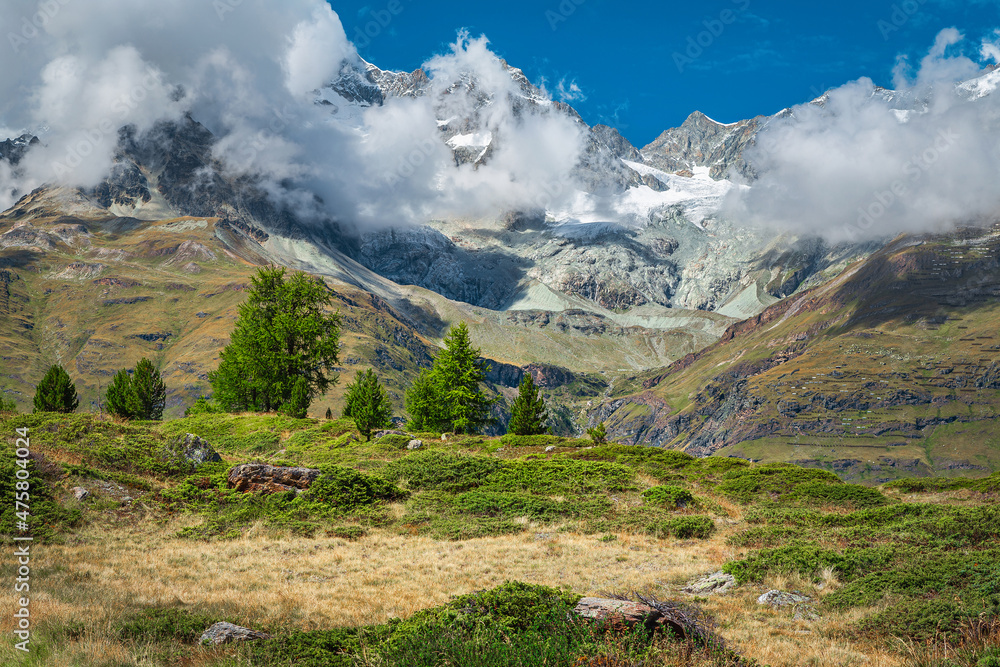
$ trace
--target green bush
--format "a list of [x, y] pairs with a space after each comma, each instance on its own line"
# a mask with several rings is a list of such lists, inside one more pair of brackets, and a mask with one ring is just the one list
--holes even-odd
[[866, 570], [887, 565], [893, 557], [893, 550], [889, 548], [879, 548], [847, 550], [843, 553], [824, 548], [814, 543], [799, 541], [794, 541], [786, 546], [758, 551], [741, 560], [727, 563], [723, 567], [723, 571], [736, 577], [738, 582], [759, 581], [768, 575], [797, 573], [807, 576], [816, 576], [819, 571], [827, 567], [832, 568], [842, 579], [849, 579]]
[[243, 649], [250, 657], [255, 665], [294, 665], [298, 667], [352, 667], [358, 663], [352, 656], [360, 653], [359, 628], [340, 628], [339, 629], [302, 632], [294, 632], [268, 640], [253, 642]]
[[376, 442], [377, 444], [400, 450], [405, 450], [408, 444], [413, 439], [407, 435], [389, 434], [379, 438]]
[[501, 468], [503, 462], [482, 456], [459, 455], [438, 451], [420, 451], [390, 463], [380, 471], [385, 478], [397, 482], [405, 479], [408, 489], [439, 490], [453, 492], [465, 491], [480, 485], [484, 479]]
[[516, 435], [512, 433], [508, 433], [499, 439], [499, 443], [505, 447], [533, 447], [542, 448], [550, 446], [577, 446], [574, 444], [564, 444], [568, 442], [579, 443], [585, 442], [589, 445], [589, 441], [567, 441], [567, 439], [557, 436], [545, 434], [533, 435]]
[[486, 492], [475, 490], [457, 496], [454, 501], [454, 508], [472, 515], [513, 518], [525, 516], [537, 520], [554, 520], [560, 513], [560, 503], [549, 499], [526, 494]]
[[962, 478], [905, 478], [886, 483], [883, 488], [888, 489], [898, 490], [904, 493], [921, 493], [936, 492], [966, 489], [977, 491], [983, 493], [994, 493], [1000, 490], [1000, 473], [994, 473], [987, 477], [978, 479]]
[[802, 501], [808, 504], [836, 505], [861, 509], [883, 506], [888, 503], [888, 499], [876, 489], [854, 484], [832, 484], [825, 482], [808, 482], [797, 486], [788, 494], [788, 498]]
[[318, 501], [348, 511], [371, 505], [380, 501], [394, 500], [405, 497], [405, 492], [381, 477], [374, 475], [368, 475], [352, 469], [339, 466], [328, 466], [321, 469], [321, 474], [300, 497], [305, 501]]
[[750, 503], [756, 498], [762, 496], [778, 497], [786, 495], [794, 496], [794, 492], [805, 485], [812, 489], [816, 484], [837, 485], [844, 484], [834, 473], [824, 470], [805, 468], [789, 464], [778, 463], [744, 468], [731, 469], [723, 475], [723, 480], [717, 487], [718, 491], [742, 503]]
[[910, 600], [894, 605], [859, 622], [858, 629], [864, 633], [871, 635], [905, 638], [920, 642], [945, 638], [954, 641], [961, 638], [960, 627], [977, 616], [976, 612], [968, 609], [950, 599], [939, 598]]
[[602, 460], [629, 466], [661, 480], [680, 478], [685, 477], [681, 473], [686, 473], [699, 460], [686, 453], [654, 447], [609, 444], [595, 447], [591, 449], [572, 453], [573, 458], [585, 460]]
[[554, 611], [556, 616], [570, 612], [582, 596], [561, 590], [544, 586], [511, 581], [495, 588], [458, 596], [442, 607], [419, 612], [401, 624], [399, 631], [419, 625], [470, 628], [477, 625], [494, 627], [507, 632], [521, 631], [533, 626], [540, 617], [549, 618]]
[[715, 531], [715, 524], [711, 517], [691, 515], [693, 516], [682, 516], [674, 518], [669, 521], [669, 530], [672, 535], [678, 539], [688, 539], [692, 538], [701, 539], [706, 539]]
[[648, 503], [670, 508], [682, 508], [694, 502], [694, 496], [688, 491], [679, 487], [669, 486], [657, 486], [649, 489], [643, 492], [642, 496]]
[[184, 417], [192, 417], [205, 414], [218, 414], [224, 412], [222, 408], [202, 396], [198, 398], [196, 402], [187, 408], [184, 413]]
[[878, 569], [858, 577], [827, 597], [826, 602], [837, 608], [870, 605], [887, 596], [900, 596], [913, 599], [938, 595], [952, 597], [961, 597], [979, 603], [988, 602], [994, 606], [1000, 603], [1000, 575], [995, 566], [1000, 560], [1000, 550], [976, 551], [965, 553], [935, 551], [929, 552], [917, 547], [909, 547], [897, 566], [890, 569]]
[[[52, 540], [62, 533], [80, 524], [83, 516], [79, 509], [64, 508], [57, 500], [54, 485], [63, 472], [61, 466], [53, 464], [40, 454], [32, 452], [29, 459], [17, 459], [14, 447], [1, 447], [0, 453], [0, 532], [4, 535], [30, 535], [37, 541], [43, 542]], [[17, 517], [19, 512], [29, 511], [27, 521], [29, 532], [20, 531], [17, 525], [25, 516]], [[16, 505], [17, 493], [28, 494], [28, 509]], [[0, 419], [0, 426], [5, 423]], [[21, 501], [25, 502], [22, 494]]]
[[601, 445], [607, 443], [607, 430], [604, 422], [602, 420], [596, 427], [588, 428], [587, 433], [595, 445]]
[[732, 471], [749, 468], [751, 464], [748, 460], [732, 457], [724, 457], [711, 456], [701, 459], [697, 459], [695, 463], [698, 470], [710, 476], [723, 475]]
[[509, 492], [525, 492], [546, 495], [568, 494], [587, 495], [596, 493], [625, 491], [634, 489], [634, 471], [626, 466], [613, 463], [559, 459], [543, 459], [538, 458], [502, 462], [482, 483], [482, 489]]
[[149, 608], [130, 615], [127, 619], [117, 624], [117, 635], [124, 640], [137, 643], [147, 643], [174, 640], [189, 644], [197, 642], [203, 632], [215, 623], [224, 620], [216, 617], [192, 612], [177, 608]]

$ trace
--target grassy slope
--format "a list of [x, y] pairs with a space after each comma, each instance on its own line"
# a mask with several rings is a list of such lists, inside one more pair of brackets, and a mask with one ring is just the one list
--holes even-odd
[[[29, 408], [35, 384], [53, 362], [64, 365], [76, 383], [84, 410], [96, 411], [102, 390], [114, 372], [147, 356], [161, 367], [169, 390], [166, 415], [176, 418], [200, 395], [209, 391], [206, 373], [216, 367], [255, 267], [276, 258], [257, 242], [212, 219], [183, 218], [146, 222], [109, 217], [72, 192], [36, 192], [0, 217], [0, 389], [23, 410]], [[329, 406], [339, 414], [343, 390], [356, 371], [371, 365], [381, 374], [398, 409], [406, 387], [431, 355], [451, 324], [468, 320], [474, 342], [489, 359], [516, 365], [538, 363], [565, 366], [587, 383], [604, 384], [620, 371], [657, 367], [715, 341], [728, 319], [709, 313], [681, 313], [676, 318], [678, 329], [665, 331], [609, 324], [581, 311], [554, 316], [497, 313], [457, 303], [416, 287], [382, 285], [392, 299], [381, 298], [341, 279], [327, 278], [343, 321], [342, 381], [311, 407], [315, 416], [323, 415]], [[552, 392], [563, 404], [562, 429], [575, 430], [569, 418], [594, 396], [588, 389], [579, 395], [571, 386]], [[332, 259], [318, 257], [307, 255], [323, 275], [346, 275]]]
[[[768, 461], [801, 461], [837, 470], [859, 480], [880, 481], [908, 475], [983, 475], [1000, 468], [1000, 426], [997, 422], [1000, 396], [994, 377], [1000, 361], [1000, 346], [995, 327], [1000, 307], [994, 296], [1000, 280], [996, 259], [1000, 236], [978, 232], [916, 244], [904, 238], [825, 285], [793, 297], [731, 330], [732, 338], [709, 347], [685, 367], [643, 374], [620, 384], [615, 399], [628, 398], [608, 419], [618, 435], [650, 425], [651, 417], [629, 413], [637, 402], [656, 405], [659, 443], [703, 453], [710, 451]], [[666, 427], [678, 415], [684, 418]]]
[[[471, 651], [468, 666], [511, 664], [482, 657], [500, 640], [468, 637], [461, 612], [441, 628], [419, 610], [448, 602], [449, 596], [492, 587], [509, 580], [565, 587], [577, 595], [647, 590], [662, 598], [692, 600], [678, 589], [697, 575], [725, 568], [742, 581], [733, 594], [701, 601], [733, 648], [771, 665], [907, 664], [906, 651], [891, 635], [962, 641], [962, 622], [985, 610], [987, 624], [1000, 604], [1000, 572], [996, 572], [998, 478], [956, 486], [946, 481], [879, 491], [842, 483], [829, 473], [792, 466], [776, 468], [716, 457], [696, 460], [673, 451], [612, 446], [585, 449], [586, 442], [547, 437], [534, 439], [441, 438], [423, 433], [424, 451], [406, 451], [407, 435], [364, 444], [348, 421], [298, 420], [266, 415], [207, 415], [169, 422], [124, 424], [84, 415], [27, 415], [0, 419], [0, 432], [29, 426], [35, 458], [33, 497], [51, 496], [55, 505], [34, 509], [50, 536], [34, 553], [36, 662], [26, 664], [107, 665], [213, 665], [284, 664], [319, 644], [342, 647], [327, 630], [385, 623], [393, 617], [411, 618], [411, 624], [370, 629], [359, 664], [422, 664], [387, 640], [407, 628], [430, 633], [423, 641], [450, 642], [442, 651]], [[338, 490], [324, 491], [324, 497], [246, 496], [225, 489], [226, 468], [248, 460], [318, 466], [336, 464], [362, 480], [385, 479], [406, 495], [354, 504]], [[204, 650], [191, 644], [205, 624], [221, 618], [269, 630], [279, 639], [259, 648]], [[168, 450], [171, 441], [188, 431], [205, 437], [226, 459], [192, 474]], [[818, 620], [792, 619], [792, 611], [757, 607], [756, 597], [769, 587], [796, 588], [817, 599]], [[647, 665], [698, 664], [670, 644], [634, 649], [646, 653]], [[622, 654], [623, 639], [573, 644], [576, 655]], [[661, 484], [684, 490], [695, 499], [682, 508], [665, 501], [684, 492], [646, 493]], [[974, 665], [987, 649], [973, 643], [961, 665]], [[340, 647], [318, 650], [315, 665], [331, 664]], [[9, 630], [13, 601], [0, 604], [0, 628]], [[92, 497], [79, 504], [68, 491], [77, 485], [89, 489]], [[537, 647], [539, 639], [516, 638], [511, 645]], [[17, 661], [8, 645], [2, 646], [0, 661]], [[4, 510], [2, 532], [9, 537], [12, 517]], [[562, 637], [572, 629], [560, 626], [546, 635]], [[11, 578], [14, 565], [5, 562], [1, 575]], [[986, 643], [998, 641], [986, 627]]]
[[[214, 220], [180, 219], [146, 223], [133, 229], [116, 228], [117, 221], [106, 222], [94, 217], [65, 218], [57, 212], [47, 215], [43, 212], [24, 226], [34, 234], [27, 244], [0, 250], [0, 353], [4, 359], [0, 389], [22, 409], [29, 409], [35, 383], [52, 363], [64, 364], [77, 386], [83, 409], [96, 411], [101, 390], [118, 369], [132, 366], [145, 355], [160, 367], [169, 390], [166, 415], [177, 416], [201, 394], [210, 392], [206, 374], [218, 364], [218, 354], [227, 341], [256, 264], [260, 263], [246, 239], [236, 242], [232, 234], [217, 233]], [[352, 378], [355, 370], [373, 365], [384, 379], [396, 403], [402, 405], [402, 393], [421, 364], [429, 363], [432, 346], [383, 301], [351, 285], [330, 281], [335, 294], [334, 306], [343, 318], [342, 374]], [[332, 406], [339, 413], [346, 379], [311, 407], [316, 415]], [[25, 222], [16, 218], [0, 223], [0, 232]], [[255, 262], [246, 260], [231, 251], [235, 248]], [[68, 228], [75, 230], [71, 236], [61, 231]]]

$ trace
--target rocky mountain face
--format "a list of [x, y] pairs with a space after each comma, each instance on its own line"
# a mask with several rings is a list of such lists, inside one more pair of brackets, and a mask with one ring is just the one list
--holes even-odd
[[24, 134], [16, 138], [10, 138], [6, 139], [0, 143], [0, 160], [5, 161], [11, 165], [17, 165], [28, 150], [39, 142], [38, 138], [29, 134]]
[[699, 112], [693, 112], [679, 128], [667, 130], [641, 151], [642, 161], [665, 172], [692, 171], [697, 167], [709, 167], [711, 178], [724, 179], [733, 171], [750, 181], [756, 176], [752, 168], [743, 157], [743, 152], [753, 141], [766, 119], [762, 117], [741, 121], [727, 125], [718, 123]]
[[[588, 202], [586, 210], [506, 212], [498, 218], [475, 221], [434, 221], [422, 230], [400, 229], [365, 233], [342, 249], [362, 265], [398, 283], [414, 284], [487, 309], [503, 309], [536, 282], [558, 294], [579, 298], [599, 308], [621, 310], [653, 304], [668, 308], [719, 310], [736, 300], [734, 315], [755, 314], [774, 298], [792, 291], [811, 276], [836, 264], [845, 252], [828, 249], [815, 239], [806, 262], [795, 248], [804, 242], [796, 239], [775, 240], [705, 214], [721, 201], [728, 183], [724, 179], [731, 169], [748, 178], [754, 175], [742, 155], [765, 120], [761, 118], [723, 126], [695, 112], [682, 127], [665, 132], [657, 141], [640, 151], [612, 127], [588, 127], [573, 107], [550, 100], [516, 68], [502, 63], [512, 85], [505, 92], [514, 114], [564, 114], [584, 130], [585, 150], [572, 176], [580, 198]], [[503, 136], [486, 122], [482, 112], [496, 101], [473, 73], [444, 88], [435, 87], [424, 72], [388, 72], [365, 63], [359, 66], [345, 65], [338, 79], [319, 94], [335, 115], [349, 117], [344, 104], [364, 106], [383, 104], [393, 97], [436, 96], [441, 140], [451, 148], [457, 164], [487, 165]], [[466, 114], [454, 117], [446, 99], [459, 91], [473, 102]], [[708, 170], [701, 180], [681, 181], [703, 166]], [[756, 285], [766, 271], [768, 288], [758, 296]], [[531, 230], [510, 227], [511, 216], [522, 224], [530, 220]], [[770, 285], [779, 274], [783, 277], [780, 285]]]
[[955, 471], [986, 472], [1000, 468], [1000, 442], [993, 405], [1000, 403], [1000, 349], [994, 329], [1000, 285], [1000, 225], [989, 230], [967, 229], [951, 236], [901, 237], [829, 282], [777, 303], [753, 318], [732, 325], [719, 342], [662, 370], [640, 375], [619, 384], [622, 395], [609, 397], [589, 413], [592, 422], [605, 420], [615, 435], [637, 444], [684, 443], [686, 451], [698, 455], [719, 453], [753, 459], [786, 460], [827, 468], [849, 478], [876, 483], [904, 475], [951, 474]]
[[[799, 239], [778, 240], [713, 217], [712, 212], [730, 186], [723, 178], [729, 168], [749, 174], [741, 155], [760, 125], [759, 119], [722, 127], [699, 113], [640, 152], [610, 126], [588, 127], [573, 108], [551, 100], [516, 68], [501, 63], [511, 85], [490, 89], [472, 72], [444, 87], [422, 72], [389, 72], [364, 62], [343, 64], [339, 77], [318, 93], [317, 103], [330, 108], [331, 117], [350, 123], [362, 109], [383, 104], [393, 97], [432, 97], [439, 114], [440, 140], [451, 149], [457, 164], [486, 165], [503, 136], [486, 113], [501, 94], [515, 116], [557, 114], [571, 120], [583, 131], [584, 151], [572, 177], [579, 207], [568, 210], [500, 211], [495, 218], [467, 221], [439, 220], [424, 226], [357, 232], [331, 218], [320, 224], [301, 225], [297, 213], [274, 203], [253, 178], [231, 176], [211, 154], [216, 138], [194, 118], [160, 124], [141, 138], [130, 128], [122, 129], [117, 161], [109, 177], [88, 195], [94, 204], [115, 215], [151, 220], [187, 215], [221, 218], [236, 232], [260, 240], [271, 238], [311, 242], [328, 261], [342, 265], [346, 257], [397, 284], [421, 286], [454, 300], [500, 312], [517, 303], [528, 309], [565, 308], [567, 297], [578, 307], [597, 313], [649, 306], [717, 311], [737, 317], [751, 315], [838, 262], [842, 255], [814, 240], [807, 260], [794, 250]], [[1, 144], [18, 157], [26, 150], [23, 138]], [[542, 285], [551, 295], [538, 304], [534, 285]], [[460, 116], [453, 113], [457, 95], [466, 100]], [[710, 172], [695, 178], [692, 171], [704, 167]]]

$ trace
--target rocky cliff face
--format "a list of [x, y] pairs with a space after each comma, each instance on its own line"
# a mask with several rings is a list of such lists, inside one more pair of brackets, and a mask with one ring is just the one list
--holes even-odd
[[6, 139], [0, 143], [0, 160], [5, 161], [12, 165], [17, 165], [28, 150], [33, 146], [39, 144], [39, 139], [32, 135], [28, 134], [24, 134], [16, 138], [10, 138]]
[[642, 149], [641, 154], [644, 162], [666, 172], [692, 171], [695, 167], [709, 167], [712, 178], [723, 179], [733, 170], [751, 181], [755, 176], [752, 169], [743, 156], [743, 151], [751, 144], [765, 119], [761, 117], [729, 124], [721, 124], [709, 118], [700, 112], [693, 112], [679, 128], [667, 130], [654, 141]]
[[643, 375], [623, 385], [635, 394], [613, 396], [590, 409], [589, 422], [606, 421], [613, 435], [629, 443], [678, 446], [695, 455], [718, 453], [756, 459], [808, 462], [854, 479], [878, 482], [908, 474], [943, 473], [954, 470], [994, 470], [1000, 467], [1000, 449], [992, 435], [998, 427], [993, 406], [1000, 405], [1000, 349], [993, 326], [1000, 289], [1000, 226], [988, 231], [974, 228], [945, 237], [900, 238], [830, 282], [778, 302], [755, 317], [732, 325], [717, 344], [679, 360], [660, 373]]

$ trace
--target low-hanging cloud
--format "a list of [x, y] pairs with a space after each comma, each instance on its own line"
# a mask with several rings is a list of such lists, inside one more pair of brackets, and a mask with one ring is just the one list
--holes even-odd
[[[945, 53], [963, 38], [954, 28], [942, 31], [915, 73], [902, 59], [896, 66], [896, 91], [881, 90], [865, 78], [830, 91], [821, 103], [801, 105], [765, 128], [745, 155], [760, 177], [748, 187], [734, 190], [724, 210], [730, 217], [804, 234], [818, 234], [836, 242], [889, 237], [899, 233], [944, 231], [958, 225], [992, 222], [1000, 211], [1000, 191], [995, 184], [1000, 167], [1000, 91], [991, 95], [989, 86], [974, 88], [959, 83], [986, 74], [980, 65], [963, 56], [949, 56]], [[997, 50], [995, 44], [984, 43], [981, 54], [991, 58]]]
[[[108, 174], [115, 158], [119, 128], [132, 124], [140, 135], [160, 121], [178, 121], [188, 113], [217, 136], [214, 154], [230, 174], [253, 174], [278, 203], [293, 207], [302, 219], [337, 220], [362, 226], [420, 222], [441, 215], [483, 215], [510, 208], [534, 208], [571, 174], [585, 147], [581, 125], [567, 114], [557, 112], [545, 94], [530, 103], [504, 63], [489, 49], [488, 40], [461, 33], [448, 52], [431, 58], [425, 65], [431, 83], [428, 95], [387, 99], [384, 104], [337, 114], [316, 102], [316, 90], [347, 72], [365, 68], [336, 14], [324, 0], [248, 0], [224, 3], [226, 12], [203, 0], [175, 0], [166, 4], [128, 0], [11, 0], [0, 5], [0, 26], [34, 26], [8, 35], [10, 50], [0, 52], [0, 125], [10, 137], [27, 131], [43, 140], [14, 171], [0, 161], [0, 209], [7, 209], [17, 196], [48, 182], [89, 189]], [[472, 118], [475, 127], [467, 131], [493, 139], [488, 160], [458, 166], [439, 129], [443, 120]]]

